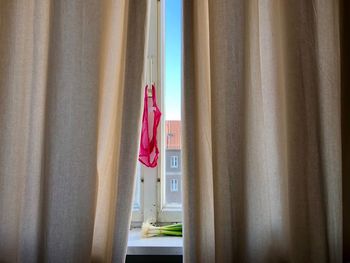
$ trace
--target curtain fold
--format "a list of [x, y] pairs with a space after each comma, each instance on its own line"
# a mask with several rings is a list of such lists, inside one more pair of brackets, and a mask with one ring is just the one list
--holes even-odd
[[136, 162], [140, 111], [142, 69], [145, 37], [144, 30], [146, 15], [146, 2], [115, 0], [93, 1], [74, 0], [66, 1], [16, 0], [0, 2], [0, 215], [0, 262], [90, 262], [123, 262], [125, 258]]
[[96, 217], [94, 237], [94, 252], [95, 260], [99, 262], [124, 262], [130, 221], [136, 170], [141, 103], [142, 77], [144, 61], [145, 28], [147, 1], [129, 1], [109, 2], [113, 5], [108, 7], [109, 13], [107, 28], [109, 28], [109, 32], [104, 39], [104, 67], [113, 69], [108, 71], [102, 68], [101, 75], [103, 74], [99, 116], [98, 167], [99, 189], [97, 201]]
[[234, 0], [204, 1], [184, 1], [183, 15], [184, 23], [183, 113], [184, 127], [183, 133], [184, 205], [184, 262], [342, 262], [342, 213], [340, 91], [340, 21], [338, 1], [250, 1]]
[[350, 1], [343, 0], [341, 5], [342, 15], [342, 41], [341, 45], [342, 55], [342, 90], [341, 94], [342, 106], [342, 162], [343, 176], [342, 180], [343, 188], [343, 249], [344, 254], [343, 257], [343, 262], [350, 262], [350, 224], [347, 222], [350, 222], [350, 191], [349, 193], [350, 185], [350, 123], [349, 119], [350, 113], [350, 74], [349, 76], [350, 68], [350, 37], [346, 29], [350, 27]]

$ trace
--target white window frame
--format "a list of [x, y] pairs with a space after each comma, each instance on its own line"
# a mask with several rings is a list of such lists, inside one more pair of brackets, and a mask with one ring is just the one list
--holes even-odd
[[[166, 183], [166, 177], [165, 169], [166, 165], [165, 150], [166, 140], [164, 114], [160, 123], [158, 138], [160, 153], [158, 161], [158, 166], [155, 168], [148, 168], [141, 164], [140, 170], [141, 174], [139, 180], [141, 180], [140, 189], [140, 206], [132, 210], [132, 227], [139, 227], [144, 221], [149, 220], [150, 222], [163, 223], [182, 222], [182, 209], [181, 205], [175, 204], [167, 204], [165, 199]], [[150, 13], [148, 43], [148, 58], [152, 58], [152, 78], [156, 85], [157, 93], [157, 103], [161, 110], [164, 109], [163, 91], [164, 83], [164, 70], [165, 60], [164, 56], [165, 32], [165, 6], [164, 1], [154, 0], [150, 0], [149, 8], [151, 8]], [[144, 67], [149, 68], [149, 62], [146, 62]], [[179, 189], [183, 188], [179, 185]]]
[[[132, 215], [132, 219], [133, 225], [138, 226], [142, 224], [144, 217], [144, 183], [143, 174], [142, 169], [143, 171], [143, 165], [140, 163], [138, 163], [136, 169], [136, 175], [134, 190], [135, 191], [139, 190], [138, 196], [139, 202], [136, 206], [133, 199]], [[137, 184], [139, 184], [139, 189], [137, 189]], [[134, 198], [135, 196], [135, 192], [133, 196]]]

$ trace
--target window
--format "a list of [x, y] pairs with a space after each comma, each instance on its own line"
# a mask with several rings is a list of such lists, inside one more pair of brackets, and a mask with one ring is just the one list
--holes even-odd
[[136, 175], [136, 179], [134, 191], [133, 206], [133, 211], [132, 220], [136, 222], [142, 222], [143, 220], [143, 201], [142, 203], [143, 190], [141, 176], [141, 168], [142, 168], [140, 163], [137, 164]]
[[172, 192], [178, 192], [178, 180], [176, 179], [171, 179], [170, 190]]
[[147, 61], [145, 63], [146, 70], [145, 75], [152, 74], [152, 80], [155, 82], [157, 90], [157, 102], [162, 112], [162, 120], [159, 129], [158, 138], [160, 154], [157, 168], [149, 168], [137, 163], [137, 173], [134, 194], [134, 201], [132, 217], [132, 224], [137, 227], [144, 221], [159, 222], [163, 223], [170, 222], [180, 222], [182, 217], [181, 156], [181, 41], [182, 34], [181, 31], [181, 4], [182, 0], [151, 0], [150, 21], [149, 23]]
[[171, 156], [171, 162], [170, 167], [173, 168], [178, 168], [178, 156]]

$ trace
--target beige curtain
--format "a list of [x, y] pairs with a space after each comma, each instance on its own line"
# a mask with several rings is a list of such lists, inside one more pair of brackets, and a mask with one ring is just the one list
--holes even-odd
[[146, 16], [146, 1], [122, 0], [87, 1], [83, 0], [7, 0], [0, 0], [0, 246], [0, 262], [123, 262], [125, 258], [128, 225], [130, 217], [136, 158], [144, 46], [144, 28]]
[[344, 252], [343, 262], [350, 262], [350, 208], [350, 158], [350, 123], [349, 119], [350, 113], [350, 64], [350, 36], [348, 33], [348, 28], [350, 28], [350, 2], [346, 0], [343, 0], [341, 5], [342, 21], [342, 41], [341, 45], [342, 53], [341, 51], [342, 69], [342, 92], [341, 96], [342, 104], [342, 166], [343, 179], [342, 181], [343, 193], [343, 254]]
[[184, 262], [342, 262], [342, 213], [340, 95], [340, 42], [339, 1], [312, 0], [271, 1], [267, 0], [218, 0], [214, 1], [186, 0], [183, 7], [184, 29], [183, 109], [184, 129], [183, 153], [184, 175]]

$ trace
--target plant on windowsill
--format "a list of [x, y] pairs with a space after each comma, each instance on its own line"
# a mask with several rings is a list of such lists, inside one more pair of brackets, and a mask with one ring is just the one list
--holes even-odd
[[160, 227], [155, 226], [148, 222], [144, 222], [142, 225], [142, 229], [141, 231], [142, 237], [146, 237], [165, 236], [182, 236], [182, 225], [183, 224], [179, 223], [163, 226], [158, 226]]

